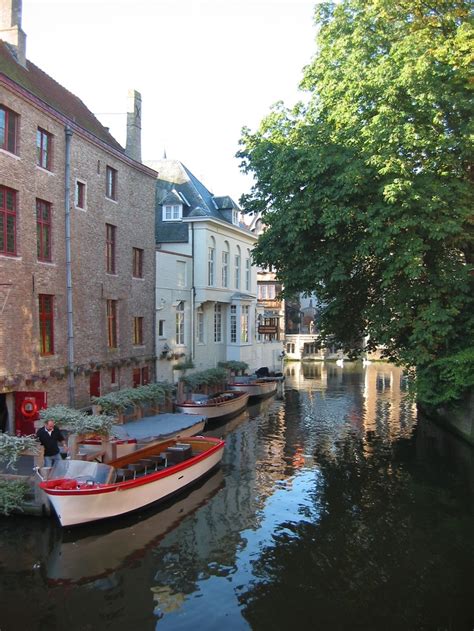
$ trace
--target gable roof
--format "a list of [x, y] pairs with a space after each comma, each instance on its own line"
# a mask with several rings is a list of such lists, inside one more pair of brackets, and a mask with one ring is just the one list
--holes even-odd
[[[229, 196], [215, 197], [200, 180], [184, 165], [180, 161], [167, 159], [154, 161], [146, 164], [159, 173], [157, 181], [156, 198], [157, 209], [156, 218], [156, 236], [158, 242], [187, 241], [187, 227], [180, 222], [162, 221], [161, 214], [159, 207], [179, 196], [183, 207], [183, 218], [192, 217], [210, 217], [233, 225], [231, 209], [240, 210], [239, 206]], [[243, 230], [247, 230], [246, 226], [240, 225]]]
[[43, 102], [54, 110], [116, 150], [125, 153], [124, 149], [94, 115], [81, 100], [61, 85], [30, 61], [26, 60], [26, 68], [18, 63], [11, 47], [4, 41], [0, 39], [0, 73]]

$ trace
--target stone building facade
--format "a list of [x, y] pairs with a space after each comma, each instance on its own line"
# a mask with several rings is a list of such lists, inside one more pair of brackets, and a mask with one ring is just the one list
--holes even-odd
[[17, 0], [0, 0], [0, 429], [25, 433], [31, 431], [37, 407], [62, 403], [80, 407], [88, 405], [93, 395], [154, 380], [155, 192], [156, 172], [140, 163], [139, 145], [140, 107], [135, 108], [140, 96], [132, 92], [131, 111], [128, 117], [133, 133], [125, 151], [80, 100], [26, 59], [21, 24], [21, 2]]

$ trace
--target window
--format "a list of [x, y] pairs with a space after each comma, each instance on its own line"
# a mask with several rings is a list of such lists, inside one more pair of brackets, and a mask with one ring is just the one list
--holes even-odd
[[54, 354], [54, 337], [53, 314], [53, 303], [54, 295], [39, 294], [38, 298], [39, 300], [39, 319], [40, 341], [40, 355], [50, 355]]
[[147, 385], [149, 382], [149, 370], [148, 366], [146, 366], [141, 368], [141, 377], [142, 385]]
[[39, 261], [51, 261], [52, 258], [51, 253], [51, 204], [43, 200], [37, 199], [36, 204], [37, 230], [37, 257]]
[[118, 371], [115, 367], [110, 369], [110, 382], [111, 386], [119, 385], [118, 384], [118, 377], [117, 375]]
[[16, 113], [0, 104], [0, 148], [11, 153], [17, 153], [17, 143], [18, 125], [19, 117]]
[[241, 311], [241, 343], [249, 343], [249, 306], [242, 306]]
[[158, 336], [160, 337], [164, 337], [165, 321], [166, 320], [159, 320], [158, 325]]
[[37, 162], [38, 166], [48, 170], [52, 170], [52, 135], [46, 131], [38, 127], [37, 134]]
[[209, 247], [208, 250], [208, 285], [210, 286], [214, 286], [215, 272], [215, 248], [213, 247]]
[[17, 213], [16, 208], [17, 192], [14, 190], [0, 185], [0, 254], [9, 255], [16, 255], [16, 229]]
[[223, 251], [222, 254], [222, 286], [224, 287], [228, 287], [228, 282], [229, 260], [229, 255], [228, 251]]
[[204, 314], [201, 308], [197, 313], [197, 340], [199, 344], [204, 344]]
[[106, 195], [109, 199], [116, 200], [117, 198], [117, 170], [107, 165], [106, 170]]
[[132, 376], [133, 388], [138, 388], [141, 384], [141, 372], [140, 368], [134, 368], [133, 371]]
[[143, 249], [133, 248], [133, 277], [138, 278], [143, 278], [143, 261], [144, 253]]
[[85, 209], [86, 205], [86, 184], [76, 179], [75, 192], [75, 208]]
[[276, 294], [276, 289], [275, 285], [269, 285], [262, 284], [258, 285], [258, 293], [259, 299], [264, 300], [275, 300]]
[[106, 272], [110, 274], [116, 274], [116, 226], [110, 224], [106, 224]]
[[235, 305], [231, 305], [230, 310], [231, 313], [230, 318], [230, 342], [232, 343], [236, 343], [237, 341], [237, 308]]
[[238, 211], [235, 209], [233, 209], [232, 212], [232, 222], [234, 225], [238, 225], [239, 224], [238, 217]]
[[245, 285], [246, 291], [250, 291], [251, 289], [251, 275], [250, 258], [246, 258], [245, 263]]
[[133, 341], [133, 345], [143, 345], [143, 317], [134, 317]]
[[176, 261], [177, 275], [177, 286], [178, 288], [182, 288], [186, 287], [186, 262], [184, 261]]
[[117, 348], [117, 300], [107, 300], [107, 324], [108, 346], [110, 348]]
[[241, 257], [239, 252], [235, 257], [235, 287], [236, 289], [240, 289], [241, 266]]
[[214, 342], [222, 342], [222, 308], [221, 304], [216, 303], [214, 309]]
[[181, 301], [176, 308], [176, 345], [184, 345], [184, 302]]
[[177, 221], [182, 219], [182, 205], [177, 204], [173, 205], [164, 205], [162, 212], [162, 221]]

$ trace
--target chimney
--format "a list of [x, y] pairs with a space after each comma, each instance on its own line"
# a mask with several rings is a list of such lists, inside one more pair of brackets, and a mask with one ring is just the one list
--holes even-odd
[[127, 120], [126, 153], [131, 158], [141, 163], [141, 94], [135, 90], [129, 90], [128, 95]]
[[0, 0], [0, 38], [12, 46], [14, 50], [17, 60], [22, 66], [26, 67], [26, 36], [21, 27], [22, 7], [22, 0]]

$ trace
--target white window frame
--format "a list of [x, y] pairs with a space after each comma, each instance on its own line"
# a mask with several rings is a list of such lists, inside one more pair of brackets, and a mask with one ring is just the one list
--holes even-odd
[[245, 285], [246, 291], [251, 291], [251, 273], [250, 258], [246, 258], [245, 261]]
[[250, 307], [247, 305], [241, 305], [241, 316], [240, 320], [241, 324], [241, 344], [245, 344], [249, 343], [250, 337], [249, 325], [250, 323], [249, 319], [250, 315]]
[[223, 250], [222, 255], [222, 287], [227, 288], [229, 284], [229, 253], [227, 250]]
[[164, 204], [162, 208], [162, 221], [180, 221], [182, 218], [182, 210], [183, 206], [179, 204]]
[[235, 258], [235, 289], [240, 289], [241, 271], [241, 255], [236, 253]]
[[180, 301], [176, 307], [176, 346], [185, 346], [185, 308], [184, 301]]
[[208, 286], [214, 287], [215, 283], [215, 247], [209, 247], [208, 250]]
[[222, 305], [217, 302], [214, 306], [214, 343], [222, 343]]
[[237, 305], [231, 305], [230, 308], [230, 343], [235, 344], [237, 343]]

